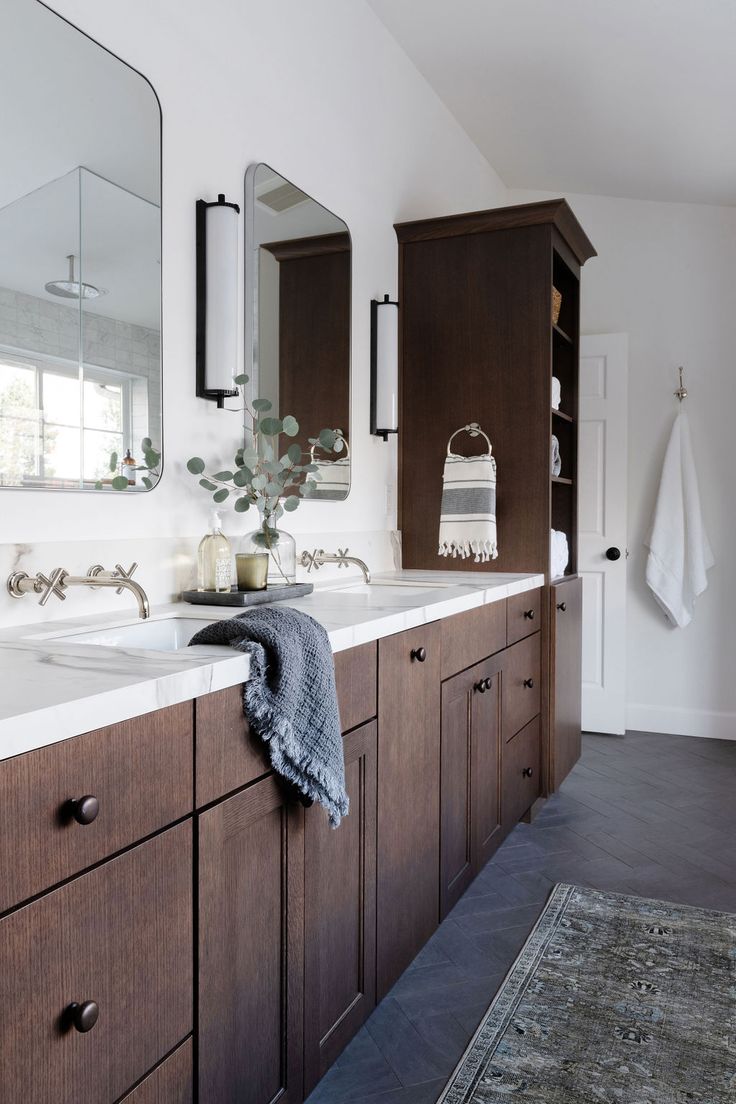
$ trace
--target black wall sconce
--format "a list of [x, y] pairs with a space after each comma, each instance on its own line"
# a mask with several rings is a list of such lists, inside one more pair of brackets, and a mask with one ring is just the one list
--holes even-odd
[[224, 408], [224, 399], [238, 396], [239, 392], [234, 383], [238, 361], [238, 263], [239, 205], [225, 202], [225, 195], [220, 193], [215, 203], [198, 200], [196, 204], [196, 271], [197, 293], [196, 330], [196, 396], [217, 402], [218, 408]]
[[388, 293], [382, 300], [371, 300], [371, 341], [370, 364], [371, 371], [370, 428], [371, 433], [388, 441], [389, 434], [398, 433], [398, 302], [390, 300]]

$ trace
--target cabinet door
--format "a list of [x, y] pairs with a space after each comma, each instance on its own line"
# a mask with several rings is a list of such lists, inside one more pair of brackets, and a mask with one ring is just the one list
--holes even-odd
[[236, 1101], [240, 1104], [297, 1104], [302, 1100], [303, 954], [303, 808], [288, 801], [276, 777], [269, 776], [199, 815], [199, 1099], [204, 1102]]
[[440, 718], [440, 626], [435, 623], [379, 640], [378, 850], [377, 907], [377, 997], [381, 998], [406, 968], [436, 928], [438, 922]]
[[500, 828], [500, 787], [499, 732], [500, 704], [498, 662], [487, 660], [442, 683], [440, 817], [440, 915], [444, 918], [497, 847]]
[[305, 1092], [310, 1092], [375, 1006], [376, 830], [377, 725], [374, 721], [350, 732], [344, 739], [346, 779], [351, 811], [337, 830], [330, 828], [325, 811], [317, 806], [306, 811], [305, 822]]
[[577, 577], [551, 586], [551, 696], [552, 770], [553, 788], [557, 789], [579, 759], [581, 751], [582, 619], [582, 578]]

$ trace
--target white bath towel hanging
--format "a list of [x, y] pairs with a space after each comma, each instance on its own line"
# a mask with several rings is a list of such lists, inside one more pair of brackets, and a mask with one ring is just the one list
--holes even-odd
[[[496, 463], [489, 438], [476, 423], [470, 423], [452, 435], [448, 443], [443, 475], [443, 487], [439, 533], [438, 555], [465, 558], [473, 557], [476, 563], [489, 561], [498, 557], [496, 521]], [[457, 434], [466, 431], [472, 436], [484, 436], [488, 446], [487, 454], [465, 457], [451, 451], [452, 440]]]
[[666, 452], [658, 493], [651, 535], [647, 543], [649, 550], [646, 571], [646, 581], [671, 624], [683, 628], [692, 621], [695, 599], [708, 588], [707, 572], [715, 563], [701, 515], [700, 499], [687, 415], [681, 407], [675, 420]]

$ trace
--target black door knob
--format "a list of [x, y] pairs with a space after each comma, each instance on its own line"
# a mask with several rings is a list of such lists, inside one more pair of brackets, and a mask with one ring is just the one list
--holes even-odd
[[96, 1025], [99, 1015], [99, 1008], [96, 1002], [92, 1001], [86, 1001], [81, 1003], [73, 1003], [68, 1006], [67, 1013], [73, 1027], [80, 1033], [85, 1033], [89, 1031]]
[[533, 776], [533, 768], [529, 767], [525, 767], [522, 771], [523, 776], [530, 778]]
[[486, 690], [490, 690], [492, 687], [492, 678], [487, 676], [484, 680]]
[[565, 612], [567, 608], [565, 603], [564, 601], [558, 604], [557, 605], [556, 609], [562, 612]]
[[99, 812], [99, 800], [93, 795], [85, 795], [80, 798], [70, 801], [69, 806], [71, 815], [80, 825], [89, 825], [95, 820]]
[[427, 655], [426, 649], [424, 647], [420, 647], [411, 651], [411, 659], [422, 663], [426, 661]]
[[621, 555], [620, 549], [616, 547], [609, 547], [606, 551], [605, 555], [608, 560], [613, 561], [620, 559]]
[[533, 608], [528, 610], [524, 611], [524, 618], [529, 620], [533, 620], [535, 616], [535, 612]]
[[533, 678], [526, 678], [523, 682], [524, 688], [534, 688], [534, 682]]
[[477, 692], [482, 693], [489, 691], [492, 687], [492, 677], [486, 677], [477, 683], [476, 683], [474, 688]]

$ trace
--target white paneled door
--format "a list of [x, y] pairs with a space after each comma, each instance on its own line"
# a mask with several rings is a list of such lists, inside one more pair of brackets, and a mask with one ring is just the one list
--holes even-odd
[[578, 522], [579, 534], [578, 567], [583, 579], [583, 655], [582, 728], [587, 731], [621, 734], [625, 731], [626, 700], [627, 448], [627, 399], [628, 339], [626, 334], [581, 336], [580, 357], [578, 499]]

